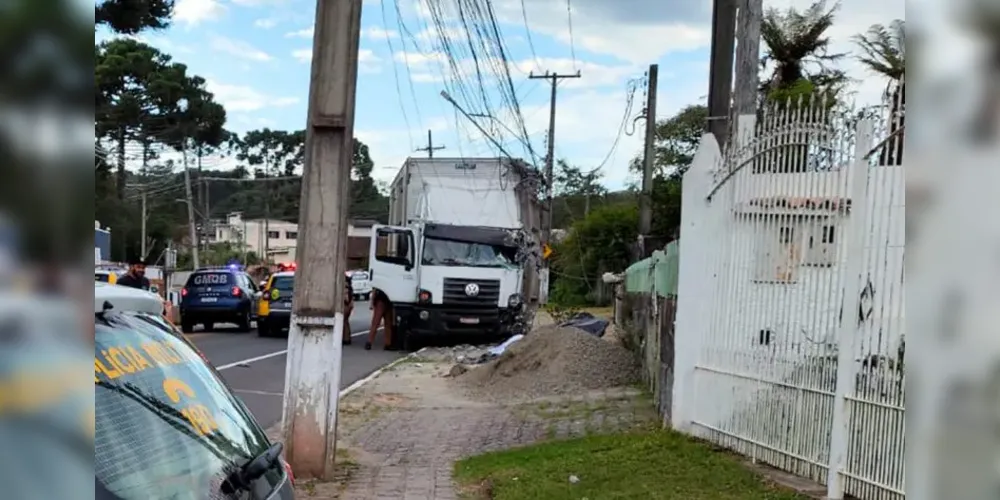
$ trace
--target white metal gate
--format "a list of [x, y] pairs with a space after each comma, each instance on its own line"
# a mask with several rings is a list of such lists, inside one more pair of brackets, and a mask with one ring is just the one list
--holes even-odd
[[[675, 400], [676, 426], [755, 459], [830, 486], [830, 498], [841, 498], [845, 492], [866, 500], [894, 499], [903, 497], [903, 262], [903, 166], [871, 151], [874, 144], [894, 127], [873, 118], [873, 114], [841, 109], [824, 98], [774, 104], [758, 117], [741, 117], [735, 149], [724, 154], [704, 145], [685, 179], [680, 281], [676, 338], [679, 400]], [[683, 376], [684, 357], [691, 373]]]

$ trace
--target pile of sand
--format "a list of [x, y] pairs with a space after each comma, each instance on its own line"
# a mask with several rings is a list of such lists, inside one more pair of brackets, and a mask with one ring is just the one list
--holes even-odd
[[479, 396], [494, 399], [528, 399], [546, 396], [578, 393], [584, 391], [630, 385], [639, 381], [639, 367], [634, 355], [617, 343], [606, 341], [575, 328], [550, 326], [533, 331], [523, 339], [513, 344], [498, 358], [461, 375], [455, 380]]

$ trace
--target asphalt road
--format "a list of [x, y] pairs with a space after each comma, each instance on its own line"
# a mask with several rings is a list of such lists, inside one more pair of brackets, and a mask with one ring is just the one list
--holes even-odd
[[[234, 325], [221, 325], [213, 332], [197, 332], [187, 335], [220, 372], [237, 395], [241, 397], [261, 425], [267, 428], [281, 421], [287, 342], [285, 338], [259, 338], [255, 331], [249, 333], [237, 333]], [[371, 321], [371, 313], [366, 302], [357, 302], [350, 321], [353, 338], [352, 345], [344, 346], [341, 382], [341, 390], [403, 355], [399, 352], [387, 352], [382, 349], [383, 340], [381, 331], [378, 335], [372, 351], [365, 351], [363, 347]]]

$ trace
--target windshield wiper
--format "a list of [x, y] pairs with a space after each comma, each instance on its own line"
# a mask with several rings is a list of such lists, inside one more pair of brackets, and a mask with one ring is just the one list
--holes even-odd
[[251, 491], [251, 484], [273, 468], [279, 461], [283, 448], [282, 443], [274, 443], [263, 452], [253, 457], [244, 464], [229, 474], [221, 486], [221, 489], [224, 494], [230, 495], [240, 491]]

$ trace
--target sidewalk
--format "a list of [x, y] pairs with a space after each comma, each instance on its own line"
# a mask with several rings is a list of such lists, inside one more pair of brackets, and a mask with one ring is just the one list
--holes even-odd
[[614, 432], [656, 421], [655, 414], [648, 400], [636, 389], [619, 389], [596, 391], [581, 397], [549, 398], [507, 405], [475, 399], [462, 394], [448, 374], [454, 363], [434, 361], [425, 362], [412, 358], [383, 373], [360, 389], [342, 399], [338, 436], [341, 448], [338, 454], [349, 472], [340, 484], [316, 486], [302, 485], [299, 493], [308, 498], [451, 500], [459, 497], [452, 484], [452, 469], [456, 459], [489, 451], [499, 450], [552, 438], [574, 437], [590, 433]]
[[[590, 390], [565, 390], [566, 395], [514, 398], [509, 394], [522, 388], [514, 384], [505, 391], [500, 387], [518, 379], [518, 374], [496, 373], [503, 383], [470, 383], [486, 373], [490, 366], [471, 367], [471, 371], [484, 371], [455, 377], [455, 353], [446, 349], [427, 349], [405, 359], [341, 399], [337, 454], [344, 472], [340, 482], [323, 484], [301, 483], [297, 489], [302, 499], [360, 499], [447, 500], [460, 498], [451, 478], [455, 460], [484, 452], [500, 450], [550, 439], [617, 432], [656, 424], [656, 413], [647, 396], [633, 387], [613, 387]], [[540, 372], [527, 374], [521, 379], [555, 378]], [[593, 343], [580, 349], [582, 355], [595, 356]], [[526, 352], [520, 359], [531, 360]]]

